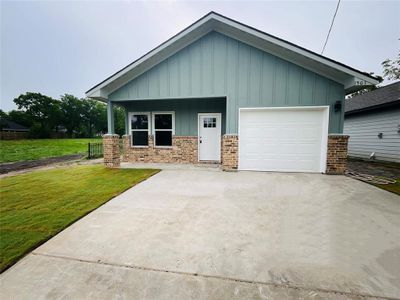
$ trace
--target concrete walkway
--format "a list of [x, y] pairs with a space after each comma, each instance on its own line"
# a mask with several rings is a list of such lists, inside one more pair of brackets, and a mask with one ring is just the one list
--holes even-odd
[[291, 174], [248, 172], [229, 173], [212, 170], [165, 170], [117, 197], [71, 226], [26, 257], [0, 276], [1, 299], [76, 299], [89, 298], [112, 299], [347, 299], [364, 299], [374, 296], [380, 298], [400, 298], [400, 197], [361, 182], [342, 176], [330, 176], [315, 174]]

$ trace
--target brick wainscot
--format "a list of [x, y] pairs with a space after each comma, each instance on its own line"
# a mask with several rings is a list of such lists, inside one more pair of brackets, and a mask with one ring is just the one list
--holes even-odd
[[141, 162], [164, 163], [198, 163], [198, 147], [197, 145], [198, 141], [197, 136], [172, 136], [172, 147], [160, 147], [154, 146], [153, 136], [149, 134], [148, 146], [143, 146], [131, 147], [131, 135], [123, 135], [123, 142], [124, 145], [123, 162]]

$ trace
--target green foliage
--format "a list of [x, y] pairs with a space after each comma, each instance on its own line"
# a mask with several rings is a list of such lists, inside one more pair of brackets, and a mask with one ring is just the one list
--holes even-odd
[[29, 132], [29, 137], [32, 138], [42, 139], [50, 137], [51, 133], [51, 131], [49, 127], [38, 122], [34, 122], [31, 126]]
[[103, 103], [95, 100], [89, 99], [83, 100], [83, 116], [82, 116], [84, 127], [82, 130], [81, 135], [87, 137], [92, 137], [96, 133], [106, 133], [107, 129], [107, 120], [106, 105]]
[[79, 131], [82, 124], [82, 119], [84, 112], [84, 108], [83, 101], [72, 95], [66, 94], [61, 97], [60, 105], [61, 115], [60, 122], [65, 128], [69, 136], [73, 136], [74, 132]]
[[30, 127], [33, 125], [33, 120], [31, 119], [29, 114], [24, 111], [18, 110], [11, 110], [7, 115], [7, 119], [14, 122], [22, 125], [29, 128]]
[[[29, 92], [14, 99], [15, 104], [19, 108], [8, 113], [0, 111], [1, 120], [9, 120], [30, 128], [30, 137], [35, 138], [49, 138], [52, 132], [61, 130], [65, 130], [67, 136], [72, 137], [90, 137], [103, 134], [107, 132], [107, 107], [105, 103], [90, 99], [81, 99], [69, 94], [62, 95], [59, 101], [42, 94]], [[124, 108], [120, 107], [114, 107], [115, 123], [115, 132], [121, 135], [125, 133], [125, 115]]]
[[114, 107], [114, 117], [115, 133], [120, 135], [124, 135], [125, 133], [125, 109], [121, 107]]
[[30, 120], [35, 124], [40, 124], [35, 126], [35, 131], [33, 131], [33, 136], [40, 135], [37, 137], [48, 137], [51, 131], [55, 129], [60, 123], [61, 112], [60, 109], [59, 101], [55, 100], [50, 97], [43, 95], [39, 93], [33, 93], [29, 92], [21, 95], [19, 97], [14, 99], [14, 101], [18, 108], [26, 113]]
[[0, 182], [1, 197], [0, 216], [0, 272], [14, 263], [21, 257], [77, 220], [125, 190], [155, 174], [159, 170], [139, 169], [109, 169], [99, 165], [81, 166], [38, 171], [26, 174], [3, 178]]
[[87, 149], [87, 144], [90, 142], [99, 142], [99, 139], [35, 139], [33, 140], [0, 140], [0, 163], [9, 162], [32, 160], [51, 157], [82, 153], [86, 153]]
[[382, 62], [383, 71], [383, 75], [386, 79], [391, 80], [399, 80], [400, 78], [400, 50], [399, 52], [396, 59], [390, 60], [392, 59], [387, 59]]
[[6, 126], [5, 121], [6, 121], [8, 116], [7, 117], [7, 113], [6, 113], [2, 110], [0, 108], [0, 129], [4, 128], [5, 124]]

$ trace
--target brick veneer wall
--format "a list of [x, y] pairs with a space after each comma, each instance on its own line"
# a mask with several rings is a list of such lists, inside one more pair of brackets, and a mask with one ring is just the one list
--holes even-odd
[[119, 139], [119, 135], [115, 134], [105, 134], [107, 135], [103, 135], [103, 147], [104, 163], [106, 167], [115, 168], [119, 167], [120, 165], [120, 158]]
[[149, 134], [148, 146], [138, 147], [131, 147], [131, 135], [123, 135], [124, 145], [123, 162], [142, 162], [165, 163], [198, 163], [198, 141], [197, 136], [172, 136], [172, 147], [167, 148], [155, 147], [153, 136]]
[[347, 166], [347, 160], [348, 140], [349, 136], [345, 135], [329, 135], [328, 138], [327, 162], [326, 174], [344, 174], [346, 170]]
[[238, 166], [238, 136], [236, 135], [223, 135], [222, 139], [221, 152], [221, 157], [222, 169], [226, 171], [228, 171], [237, 170]]

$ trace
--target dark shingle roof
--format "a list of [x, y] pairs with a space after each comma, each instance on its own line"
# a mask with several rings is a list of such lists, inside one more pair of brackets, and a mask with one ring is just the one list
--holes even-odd
[[370, 92], [356, 96], [345, 101], [345, 113], [352, 113], [358, 111], [369, 109], [386, 105], [394, 104], [400, 100], [400, 81], [395, 83], [382, 87]]
[[26, 127], [20, 124], [16, 123], [12, 121], [5, 120], [1, 122], [4, 124], [2, 130], [7, 131], [29, 131], [29, 128]]

